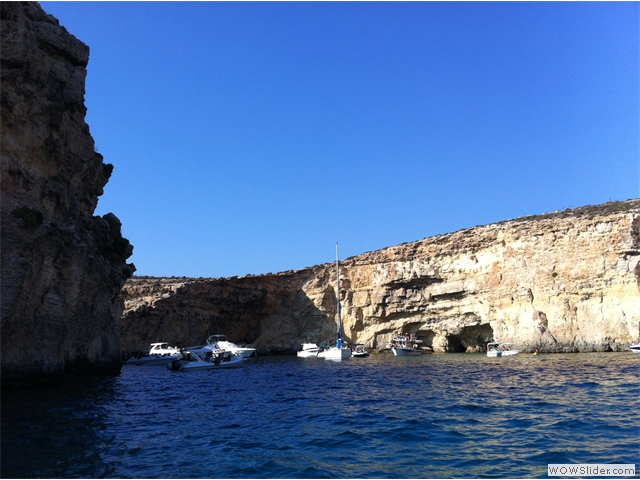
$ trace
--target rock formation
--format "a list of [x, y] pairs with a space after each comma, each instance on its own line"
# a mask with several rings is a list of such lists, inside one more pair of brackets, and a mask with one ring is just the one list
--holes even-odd
[[121, 369], [121, 348], [117, 329], [123, 306], [119, 293], [124, 282], [136, 269], [125, 262], [133, 248], [120, 232], [120, 222], [112, 213], [98, 218], [93, 213], [113, 168], [97, 152], [85, 120], [84, 91], [89, 48], [70, 34], [35, 2], [2, 2], [0, 19], [1, 69], [1, 267], [1, 324], [2, 386], [48, 381], [65, 374], [116, 373]]
[[[537, 347], [549, 352], [624, 350], [640, 336], [640, 200], [636, 199], [523, 218], [468, 229], [359, 255], [341, 262], [341, 301], [346, 340], [365, 343], [368, 348], [384, 348], [393, 332], [416, 333], [433, 352], [482, 351], [490, 340], [515, 342], [526, 351]], [[150, 342], [161, 340], [184, 346], [202, 343], [208, 334], [225, 333], [232, 341], [256, 344], [259, 353], [293, 353], [305, 339], [317, 343], [335, 338], [335, 273], [333, 263], [277, 274], [216, 279], [158, 278], [134, 277], [123, 288], [126, 309], [122, 325], [123, 351], [147, 349]]]

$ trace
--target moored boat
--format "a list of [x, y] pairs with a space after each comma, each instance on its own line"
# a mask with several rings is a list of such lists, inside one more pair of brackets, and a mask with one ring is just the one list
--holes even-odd
[[337, 291], [337, 310], [338, 330], [336, 342], [335, 346], [332, 346], [319, 352], [318, 357], [324, 358], [330, 360], [344, 360], [351, 357], [351, 349], [346, 345], [344, 345], [342, 340], [343, 330], [341, 314], [340, 287], [340, 274], [339, 265], [338, 244], [336, 241], [336, 269]]
[[636, 344], [632, 344], [630, 347], [630, 350], [635, 353], [640, 353], [640, 343]]
[[133, 365], [167, 365], [173, 361], [181, 358], [180, 350], [176, 347], [172, 347], [166, 342], [160, 342], [156, 343], [152, 343], [149, 352], [142, 355], [136, 355], [130, 358], [126, 362], [126, 364]]
[[352, 352], [352, 357], [366, 357], [370, 355], [368, 351], [364, 348], [364, 344], [356, 344]]
[[236, 344], [231, 342], [227, 340], [226, 336], [221, 334], [216, 334], [214, 335], [210, 335], [208, 339], [207, 338], [207, 343], [215, 348], [218, 348], [226, 351], [230, 351], [235, 354], [241, 354], [243, 357], [248, 358], [253, 356], [257, 356], [256, 349], [251, 345], [241, 347]]
[[337, 343], [335, 346], [332, 346], [319, 352], [317, 356], [323, 358], [330, 360], [343, 360], [347, 359], [351, 357], [351, 350], [346, 345], [342, 344], [339, 347]]
[[420, 345], [423, 342], [417, 338], [416, 334], [399, 334], [395, 333], [391, 342], [386, 348], [390, 348], [395, 356], [409, 356], [422, 355], [424, 352]]
[[301, 358], [317, 357], [321, 349], [317, 344], [313, 343], [303, 343], [301, 350], [297, 352], [297, 356]]
[[496, 357], [513, 356], [518, 354], [519, 350], [516, 349], [513, 343], [492, 342], [487, 344], [487, 357]]
[[216, 369], [234, 367], [240, 364], [244, 361], [244, 357], [240, 354], [235, 354], [231, 352], [210, 350], [203, 353], [199, 353], [189, 350], [183, 350], [182, 354], [182, 358], [173, 361], [167, 365], [167, 369], [172, 370], [179, 370], [184, 371], [202, 369]]

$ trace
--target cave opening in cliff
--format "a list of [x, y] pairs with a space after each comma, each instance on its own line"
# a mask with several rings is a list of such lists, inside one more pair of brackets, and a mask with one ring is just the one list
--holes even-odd
[[463, 343], [461, 338], [457, 335], [449, 335], [447, 338], [448, 343], [447, 350], [448, 353], [456, 353], [465, 352], [466, 348]]
[[[474, 325], [463, 327], [458, 335], [454, 335], [462, 346], [463, 350], [454, 350], [457, 351], [485, 351], [487, 343], [493, 341], [494, 335], [493, 329], [491, 327], [487, 322], [486, 324]], [[449, 341], [450, 347], [454, 341], [450, 339]]]

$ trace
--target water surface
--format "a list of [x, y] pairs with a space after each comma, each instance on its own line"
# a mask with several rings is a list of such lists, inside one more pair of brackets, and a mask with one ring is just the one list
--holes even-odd
[[218, 371], [173, 372], [161, 367], [124, 366], [120, 376], [71, 379], [52, 388], [2, 392], [1, 461], [3, 478], [59, 478], [82, 477], [139, 478], [440, 478], [483, 477], [514, 478], [546, 477], [548, 463], [634, 463], [640, 468], [640, 355], [624, 352], [506, 357], [492, 360], [481, 354], [451, 354], [402, 357], [379, 355], [339, 362], [291, 357], [264, 357], [247, 361], [238, 368]]

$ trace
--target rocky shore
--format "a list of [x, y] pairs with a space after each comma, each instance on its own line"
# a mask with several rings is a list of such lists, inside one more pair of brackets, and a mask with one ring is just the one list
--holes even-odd
[[[437, 352], [482, 351], [490, 340], [517, 343], [524, 351], [565, 352], [624, 350], [640, 336], [640, 200], [634, 199], [527, 217], [458, 231], [359, 255], [341, 262], [341, 301], [346, 340], [352, 343], [364, 343], [370, 350], [383, 348], [394, 332], [415, 333], [428, 349]], [[121, 333], [124, 352], [146, 349], [151, 341], [164, 340], [184, 346], [202, 343], [208, 334], [225, 333], [232, 341], [256, 344], [259, 354], [293, 354], [303, 341], [320, 342], [334, 338], [336, 301], [334, 265], [330, 263], [300, 270], [267, 275], [210, 279], [132, 277], [123, 288], [125, 309]]]

